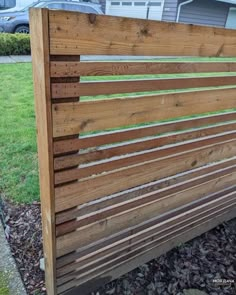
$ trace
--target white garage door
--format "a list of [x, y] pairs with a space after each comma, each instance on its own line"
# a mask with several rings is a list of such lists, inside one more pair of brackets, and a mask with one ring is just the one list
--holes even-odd
[[121, 16], [137, 18], [148, 19], [157, 20], [161, 20], [163, 11], [164, 0], [154, 0], [149, 1], [135, 0], [130, 0], [132, 1], [126, 0], [121, 1], [113, 0], [107, 0], [106, 5], [106, 14], [111, 15], [117, 16]]

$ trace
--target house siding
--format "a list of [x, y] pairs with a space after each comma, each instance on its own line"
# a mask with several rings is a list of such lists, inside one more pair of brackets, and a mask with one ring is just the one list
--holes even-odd
[[224, 27], [227, 19], [229, 8], [230, 6], [234, 6], [235, 5], [230, 5], [226, 3], [214, 1], [212, 0], [195, 0], [195, 1], [189, 4], [182, 6], [181, 13], [180, 12], [179, 22], [186, 23], [197, 24], [211, 26]]
[[101, 7], [103, 12], [105, 13], [106, 7], [106, 0], [100, 0]]
[[176, 20], [177, 11], [178, 7], [178, 1], [176, 0], [165, 0], [164, 7], [163, 11], [162, 20], [165, 21], [175, 22]]

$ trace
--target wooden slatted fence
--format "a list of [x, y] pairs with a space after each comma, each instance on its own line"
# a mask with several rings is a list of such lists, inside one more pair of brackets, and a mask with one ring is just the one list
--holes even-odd
[[[44, 247], [46, 266], [46, 279], [48, 294], [85, 294], [178, 245], [236, 216], [236, 87], [236, 61], [220, 57], [234, 57], [236, 50], [236, 31], [224, 29], [104, 16], [87, 15], [78, 13], [43, 9], [31, 9], [31, 38], [37, 122]], [[213, 60], [187, 59], [183, 60], [117, 61], [95, 62], [81, 62], [80, 55], [147, 55], [207, 57], [218, 57]]]

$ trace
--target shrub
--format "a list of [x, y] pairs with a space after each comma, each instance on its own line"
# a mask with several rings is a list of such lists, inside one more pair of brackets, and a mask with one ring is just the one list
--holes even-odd
[[14, 34], [0, 33], [0, 56], [11, 55], [26, 55], [30, 54], [30, 36], [27, 34]]

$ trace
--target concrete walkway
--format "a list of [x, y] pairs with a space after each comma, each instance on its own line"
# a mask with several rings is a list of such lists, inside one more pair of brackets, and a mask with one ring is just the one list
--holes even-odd
[[[18, 271], [13, 257], [12, 257], [10, 249], [8, 244], [5, 238], [5, 234], [1, 221], [0, 219], [0, 243], [1, 247], [0, 254], [0, 274], [1, 276], [4, 280], [4, 286], [1, 286], [1, 279], [0, 282], [0, 292], [2, 287], [5, 291], [5, 287], [9, 290], [9, 294], [12, 295], [27, 295], [27, 294], [23, 285], [20, 275]], [[5, 285], [6, 283], [7, 285], [6, 287]], [[1, 291], [0, 294], [2, 294]]]
[[19, 63], [31, 62], [31, 56], [27, 56], [27, 55], [25, 56], [0, 56], [0, 64]]
[[[85, 56], [81, 56], [81, 60], [84, 61], [107, 61], [131, 60], [135, 60], [154, 59], [160, 59], [163, 57], [144, 56], [101, 56], [93, 55], [89, 56], [83, 55]], [[31, 56], [26, 56], [0, 56], [0, 64], [18, 63], [22, 63], [31, 62]]]

